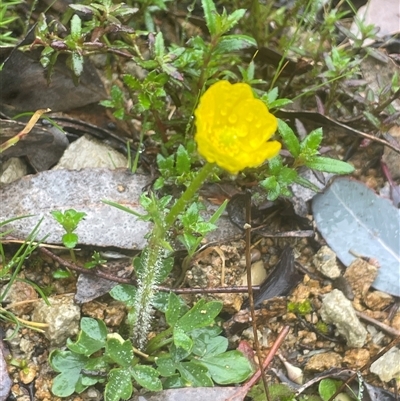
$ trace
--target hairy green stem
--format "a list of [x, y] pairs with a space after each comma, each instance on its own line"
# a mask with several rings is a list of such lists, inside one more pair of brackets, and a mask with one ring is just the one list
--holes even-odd
[[158, 283], [159, 272], [163, 261], [164, 251], [160, 245], [160, 240], [164, 238], [156, 238], [156, 236], [152, 235], [146, 248], [141, 256], [142, 264], [137, 280], [138, 284], [134, 309], [133, 326], [133, 340], [139, 349], [143, 349], [147, 341], [147, 335], [150, 329], [152, 310], [152, 305], [155, 291], [155, 287]]
[[184, 210], [186, 206], [193, 198], [195, 194], [211, 173], [215, 166], [213, 163], [206, 163], [199, 171], [187, 189], [173, 206], [167, 216], [165, 220], [166, 225], [166, 229], [169, 229], [173, 224], [177, 218], [180, 213]]
[[147, 341], [147, 335], [150, 329], [151, 323], [152, 306], [155, 290], [155, 286], [159, 284], [159, 278], [165, 255], [165, 249], [163, 248], [168, 230], [172, 227], [180, 213], [184, 211], [187, 205], [193, 198], [197, 191], [214, 169], [214, 164], [206, 163], [199, 171], [189, 186], [186, 190], [173, 206], [163, 222], [162, 219], [155, 219], [153, 228], [147, 246], [142, 252], [141, 261], [142, 265], [138, 272], [138, 286], [134, 308], [133, 327], [133, 340], [139, 349], [143, 349]]

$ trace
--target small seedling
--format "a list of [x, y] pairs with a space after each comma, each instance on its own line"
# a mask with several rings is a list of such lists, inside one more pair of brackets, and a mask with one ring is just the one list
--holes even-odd
[[81, 220], [86, 216], [86, 212], [78, 212], [73, 209], [69, 209], [64, 212], [59, 211], [55, 211], [51, 212], [52, 215], [56, 220], [63, 227], [66, 232], [62, 237], [62, 241], [65, 247], [70, 250], [71, 259], [76, 263], [76, 257], [73, 249], [77, 245], [78, 241], [78, 235], [74, 232], [77, 228]]

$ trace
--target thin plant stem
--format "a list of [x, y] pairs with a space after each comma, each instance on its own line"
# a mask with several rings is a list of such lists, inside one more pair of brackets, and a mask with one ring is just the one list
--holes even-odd
[[165, 222], [165, 227], [167, 231], [170, 228], [176, 220], [179, 214], [184, 210], [187, 205], [193, 198], [195, 194], [208, 177], [212, 172], [215, 166], [213, 163], [206, 163], [199, 171], [189, 186], [182, 195], [173, 206], [170, 211], [166, 217]]

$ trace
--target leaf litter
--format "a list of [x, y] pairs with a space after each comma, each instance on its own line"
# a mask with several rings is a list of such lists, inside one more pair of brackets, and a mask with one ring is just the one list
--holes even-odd
[[344, 265], [349, 266], [358, 255], [375, 258], [379, 261], [380, 267], [378, 275], [373, 285], [376, 289], [400, 297], [400, 210], [396, 208], [387, 200], [380, 197], [362, 183], [346, 178], [336, 178], [325, 192], [314, 197], [312, 204], [315, 221], [319, 230], [329, 245], [336, 253]]

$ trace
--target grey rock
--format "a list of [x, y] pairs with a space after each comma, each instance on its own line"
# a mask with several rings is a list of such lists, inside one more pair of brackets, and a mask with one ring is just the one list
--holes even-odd
[[322, 246], [316, 255], [314, 256], [313, 261], [315, 268], [319, 271], [326, 277], [333, 279], [339, 277], [341, 273], [337, 263], [336, 256], [335, 252], [334, 252], [327, 246]]
[[32, 315], [32, 320], [36, 322], [46, 323], [49, 325], [45, 330], [45, 337], [49, 340], [52, 347], [57, 347], [65, 344], [66, 339], [73, 336], [78, 333], [79, 329], [80, 313], [80, 308], [74, 303], [73, 294], [47, 298], [51, 305], [47, 305], [44, 300], [40, 300], [36, 305]]
[[341, 335], [345, 337], [348, 346], [360, 348], [366, 343], [367, 331], [360, 322], [351, 303], [340, 290], [335, 289], [324, 297], [322, 306], [320, 312], [322, 318], [325, 323], [334, 324]]
[[386, 353], [372, 364], [370, 368], [371, 372], [379, 376], [380, 379], [385, 382], [389, 382], [391, 380], [400, 376], [400, 350], [397, 348], [392, 348]]
[[111, 147], [86, 134], [74, 142], [70, 144], [58, 163], [53, 169], [62, 169], [79, 170], [85, 168], [95, 168], [102, 167], [112, 169], [123, 167], [127, 167], [128, 161], [126, 157]]
[[2, 165], [0, 167], [0, 184], [5, 184], [10, 183], [26, 175], [27, 173], [27, 168], [26, 164], [23, 160], [19, 158], [13, 157], [8, 160]]

